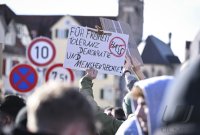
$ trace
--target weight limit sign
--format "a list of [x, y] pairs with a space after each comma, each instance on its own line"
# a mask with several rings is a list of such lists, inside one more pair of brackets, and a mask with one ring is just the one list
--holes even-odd
[[72, 70], [68, 68], [64, 68], [63, 65], [64, 64], [59, 63], [57, 64], [52, 65], [48, 70], [47, 70], [45, 78], [46, 80], [46, 82], [50, 80], [63, 81], [61, 82], [73, 83], [74, 81], [74, 74]]

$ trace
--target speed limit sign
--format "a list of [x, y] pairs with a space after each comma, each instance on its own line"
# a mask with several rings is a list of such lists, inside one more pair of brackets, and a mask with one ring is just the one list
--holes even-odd
[[50, 67], [47, 71], [45, 76], [46, 82], [50, 80], [62, 81], [70, 83], [74, 82], [74, 74], [72, 70], [68, 68], [64, 68], [63, 65], [64, 64], [59, 63], [57, 64], [55, 64]]
[[54, 59], [56, 54], [56, 50], [54, 45], [50, 39], [45, 37], [37, 37], [39, 38], [35, 38], [31, 43], [28, 48], [27, 54], [28, 58], [32, 64], [36, 65], [37, 66], [46, 66], [51, 63]]

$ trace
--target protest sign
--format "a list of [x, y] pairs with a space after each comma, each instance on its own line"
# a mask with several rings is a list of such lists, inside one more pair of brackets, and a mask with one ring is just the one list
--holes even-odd
[[95, 29], [79, 26], [71, 26], [69, 29], [68, 41], [67, 45], [66, 54], [64, 62], [64, 66], [65, 68], [69, 68], [81, 70], [84, 70], [88, 68], [93, 67], [99, 71], [99, 72], [104, 73], [116, 75], [122, 75], [122, 71], [125, 59], [125, 56], [128, 43], [128, 38], [129, 36], [125, 34], [116, 33], [114, 32], [104, 31], [101, 34]]

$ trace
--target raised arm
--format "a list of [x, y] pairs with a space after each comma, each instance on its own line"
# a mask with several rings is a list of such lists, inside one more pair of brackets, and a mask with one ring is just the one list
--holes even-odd
[[86, 70], [86, 74], [80, 81], [80, 92], [86, 96], [86, 97], [93, 107], [95, 112], [95, 116], [97, 120], [98, 121], [99, 121], [101, 129], [100, 130], [100, 135], [115, 135], [115, 134], [122, 123], [122, 121], [120, 121], [109, 116], [104, 113], [97, 104], [94, 99], [93, 95], [93, 91], [92, 87], [93, 85], [92, 80], [96, 78], [98, 73], [96, 69], [92, 68]]
[[92, 86], [93, 88], [93, 85], [92, 80], [96, 78], [98, 73], [98, 71], [96, 69], [92, 68], [86, 70], [86, 75], [82, 78], [81, 78], [79, 83], [80, 91], [88, 100], [91, 104], [95, 112], [99, 110], [99, 108], [95, 100], [94, 99]]

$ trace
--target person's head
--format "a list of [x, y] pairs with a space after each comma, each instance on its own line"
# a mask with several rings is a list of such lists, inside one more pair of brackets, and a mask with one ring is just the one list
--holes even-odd
[[122, 108], [118, 107], [114, 107], [116, 108], [113, 108], [111, 114], [112, 112], [113, 117], [119, 120], [120, 120], [124, 121], [126, 118], [125, 114]]
[[94, 119], [93, 112], [91, 107], [87, 100], [80, 92], [79, 94], [78, 88], [61, 83], [55, 82], [49, 82], [40, 87], [28, 98], [27, 103], [27, 127], [30, 131], [34, 133], [41, 132], [60, 135], [90, 135], [95, 132]]
[[142, 130], [145, 133], [153, 134], [156, 128], [156, 120], [157, 122], [156, 116], [160, 108], [160, 104], [165, 93], [165, 91], [170, 81], [174, 78], [171, 76], [157, 76], [159, 77], [154, 77], [136, 82], [132, 90], [133, 94], [133, 97], [137, 102], [136, 106], [135, 104], [136, 111], [135, 109], [135, 114]]
[[136, 106], [135, 115], [137, 118], [143, 131], [143, 132], [147, 133], [148, 132], [147, 119], [148, 112], [148, 108], [146, 104], [144, 94], [142, 89], [138, 86], [134, 86], [132, 92], [133, 90], [133, 94], [134, 100], [135, 100], [137, 104]]
[[8, 95], [4, 97], [1, 103], [0, 108], [0, 122], [1, 126], [5, 126], [7, 125], [14, 124], [15, 119], [20, 109], [24, 107], [25, 105], [25, 100], [22, 98], [16, 95]]

